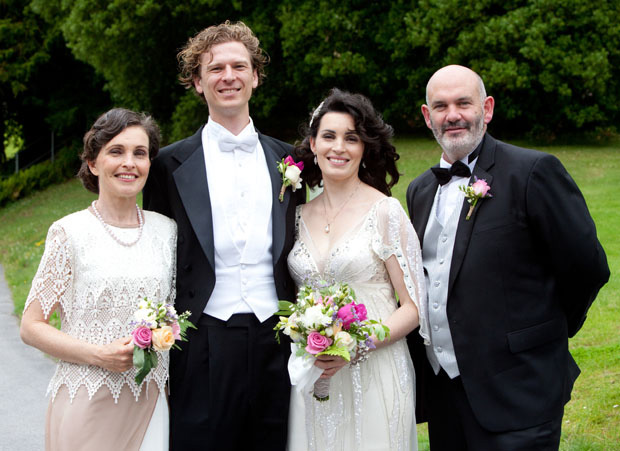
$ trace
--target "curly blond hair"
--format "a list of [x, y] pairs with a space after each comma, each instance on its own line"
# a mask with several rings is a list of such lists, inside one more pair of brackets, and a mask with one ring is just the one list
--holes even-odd
[[262, 82], [265, 77], [264, 68], [268, 62], [269, 58], [261, 47], [259, 41], [250, 28], [241, 21], [232, 23], [228, 20], [221, 24], [208, 27], [189, 39], [186, 45], [177, 55], [180, 71], [179, 79], [182, 85], [187, 89], [194, 87], [193, 81], [195, 77], [200, 75], [201, 57], [204, 53], [210, 52], [211, 48], [215, 45], [234, 41], [242, 43], [248, 51], [251, 59], [252, 68], [256, 70], [258, 75], [258, 85]]

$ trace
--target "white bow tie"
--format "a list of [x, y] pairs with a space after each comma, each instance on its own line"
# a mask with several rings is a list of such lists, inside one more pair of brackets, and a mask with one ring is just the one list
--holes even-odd
[[252, 132], [254, 133], [245, 134], [242, 136], [235, 136], [229, 133], [222, 134], [219, 138], [218, 143], [220, 150], [228, 152], [229, 151], [233, 151], [235, 149], [239, 149], [246, 152], [253, 152], [257, 145], [258, 141], [258, 136], [256, 132]]

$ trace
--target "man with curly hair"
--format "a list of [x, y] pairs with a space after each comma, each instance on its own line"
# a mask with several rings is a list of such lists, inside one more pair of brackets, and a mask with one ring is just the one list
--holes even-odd
[[178, 225], [177, 278], [177, 311], [190, 310], [197, 329], [190, 331], [181, 351], [172, 351], [170, 368], [171, 446], [172, 450], [241, 449], [285, 450], [290, 387], [286, 366], [289, 352], [286, 344], [279, 345], [273, 338], [279, 299], [294, 300], [296, 289], [289, 275], [286, 260], [293, 243], [295, 206], [304, 199], [304, 192], [287, 190], [280, 202], [281, 178], [276, 165], [293, 150], [290, 145], [257, 132], [249, 115], [249, 99], [264, 77], [265, 56], [255, 35], [244, 23], [227, 23], [208, 27], [189, 40], [178, 56], [181, 68], [180, 80], [187, 89], [192, 88], [207, 104], [210, 119], [194, 135], [165, 147], [154, 161], [144, 193], [144, 206], [175, 219]]

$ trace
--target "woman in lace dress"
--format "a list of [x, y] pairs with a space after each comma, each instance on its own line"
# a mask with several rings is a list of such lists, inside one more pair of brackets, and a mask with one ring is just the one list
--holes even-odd
[[376, 349], [363, 359], [358, 354], [356, 363], [350, 364], [339, 357], [320, 356], [314, 364], [324, 370], [321, 377], [330, 379], [330, 397], [328, 401], [317, 402], [311, 394], [294, 389], [291, 402], [288, 446], [290, 450], [417, 450], [414, 404], [415, 383], [413, 366], [404, 337], [421, 323], [421, 334], [427, 337], [425, 315], [420, 309], [425, 292], [419, 243], [410, 221], [398, 201], [388, 196], [399, 175], [396, 168], [397, 153], [391, 144], [392, 130], [382, 119], [365, 97], [334, 89], [313, 114], [305, 138], [296, 152], [306, 165], [302, 175], [310, 187], [323, 183], [323, 193], [297, 210], [297, 240], [288, 258], [289, 269], [297, 285], [314, 284], [321, 280], [347, 283], [355, 290], [358, 301], [366, 306], [369, 318], [382, 320], [391, 330], [390, 338], [382, 342], [375, 340]]
[[[152, 118], [124, 109], [113, 109], [100, 116], [84, 137], [83, 163], [79, 173], [85, 187], [99, 195], [89, 208], [69, 215], [55, 222], [49, 229], [44, 254], [27, 299], [22, 319], [21, 336], [25, 342], [58, 359], [57, 369], [47, 389], [51, 396], [46, 419], [46, 450], [168, 450], [168, 411], [164, 389], [168, 374], [168, 355], [160, 353], [157, 367], [150, 372], [139, 387], [134, 380], [130, 321], [139, 301], [146, 297], [153, 301], [173, 301], [176, 240], [176, 224], [160, 214], [141, 210], [136, 203], [136, 197], [144, 185], [149, 171], [151, 159], [157, 154], [159, 146], [159, 130]], [[61, 330], [49, 325], [50, 314], [55, 311], [60, 314]]]

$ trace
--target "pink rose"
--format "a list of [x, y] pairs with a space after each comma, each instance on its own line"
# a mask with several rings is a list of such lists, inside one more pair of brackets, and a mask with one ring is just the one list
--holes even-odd
[[364, 321], [368, 318], [367, 315], [367, 310], [364, 304], [358, 304], [356, 305], [355, 306], [355, 310], [360, 321]]
[[151, 345], [152, 335], [151, 329], [147, 327], [142, 326], [135, 328], [132, 333], [133, 339], [134, 344], [142, 349], [146, 349]]
[[481, 179], [480, 179], [476, 181], [471, 185], [473, 191], [476, 196], [485, 197], [490, 189], [490, 187], [486, 182], [485, 180]]
[[174, 321], [171, 326], [174, 338], [176, 339], [174, 340], [181, 340], [181, 333], [180, 335], [181, 330], [179, 325], [177, 321]]
[[313, 354], [317, 354], [323, 351], [332, 344], [332, 340], [326, 337], [315, 331], [314, 331], [309, 334], [307, 341], [307, 345], [305, 349], [308, 353]]

